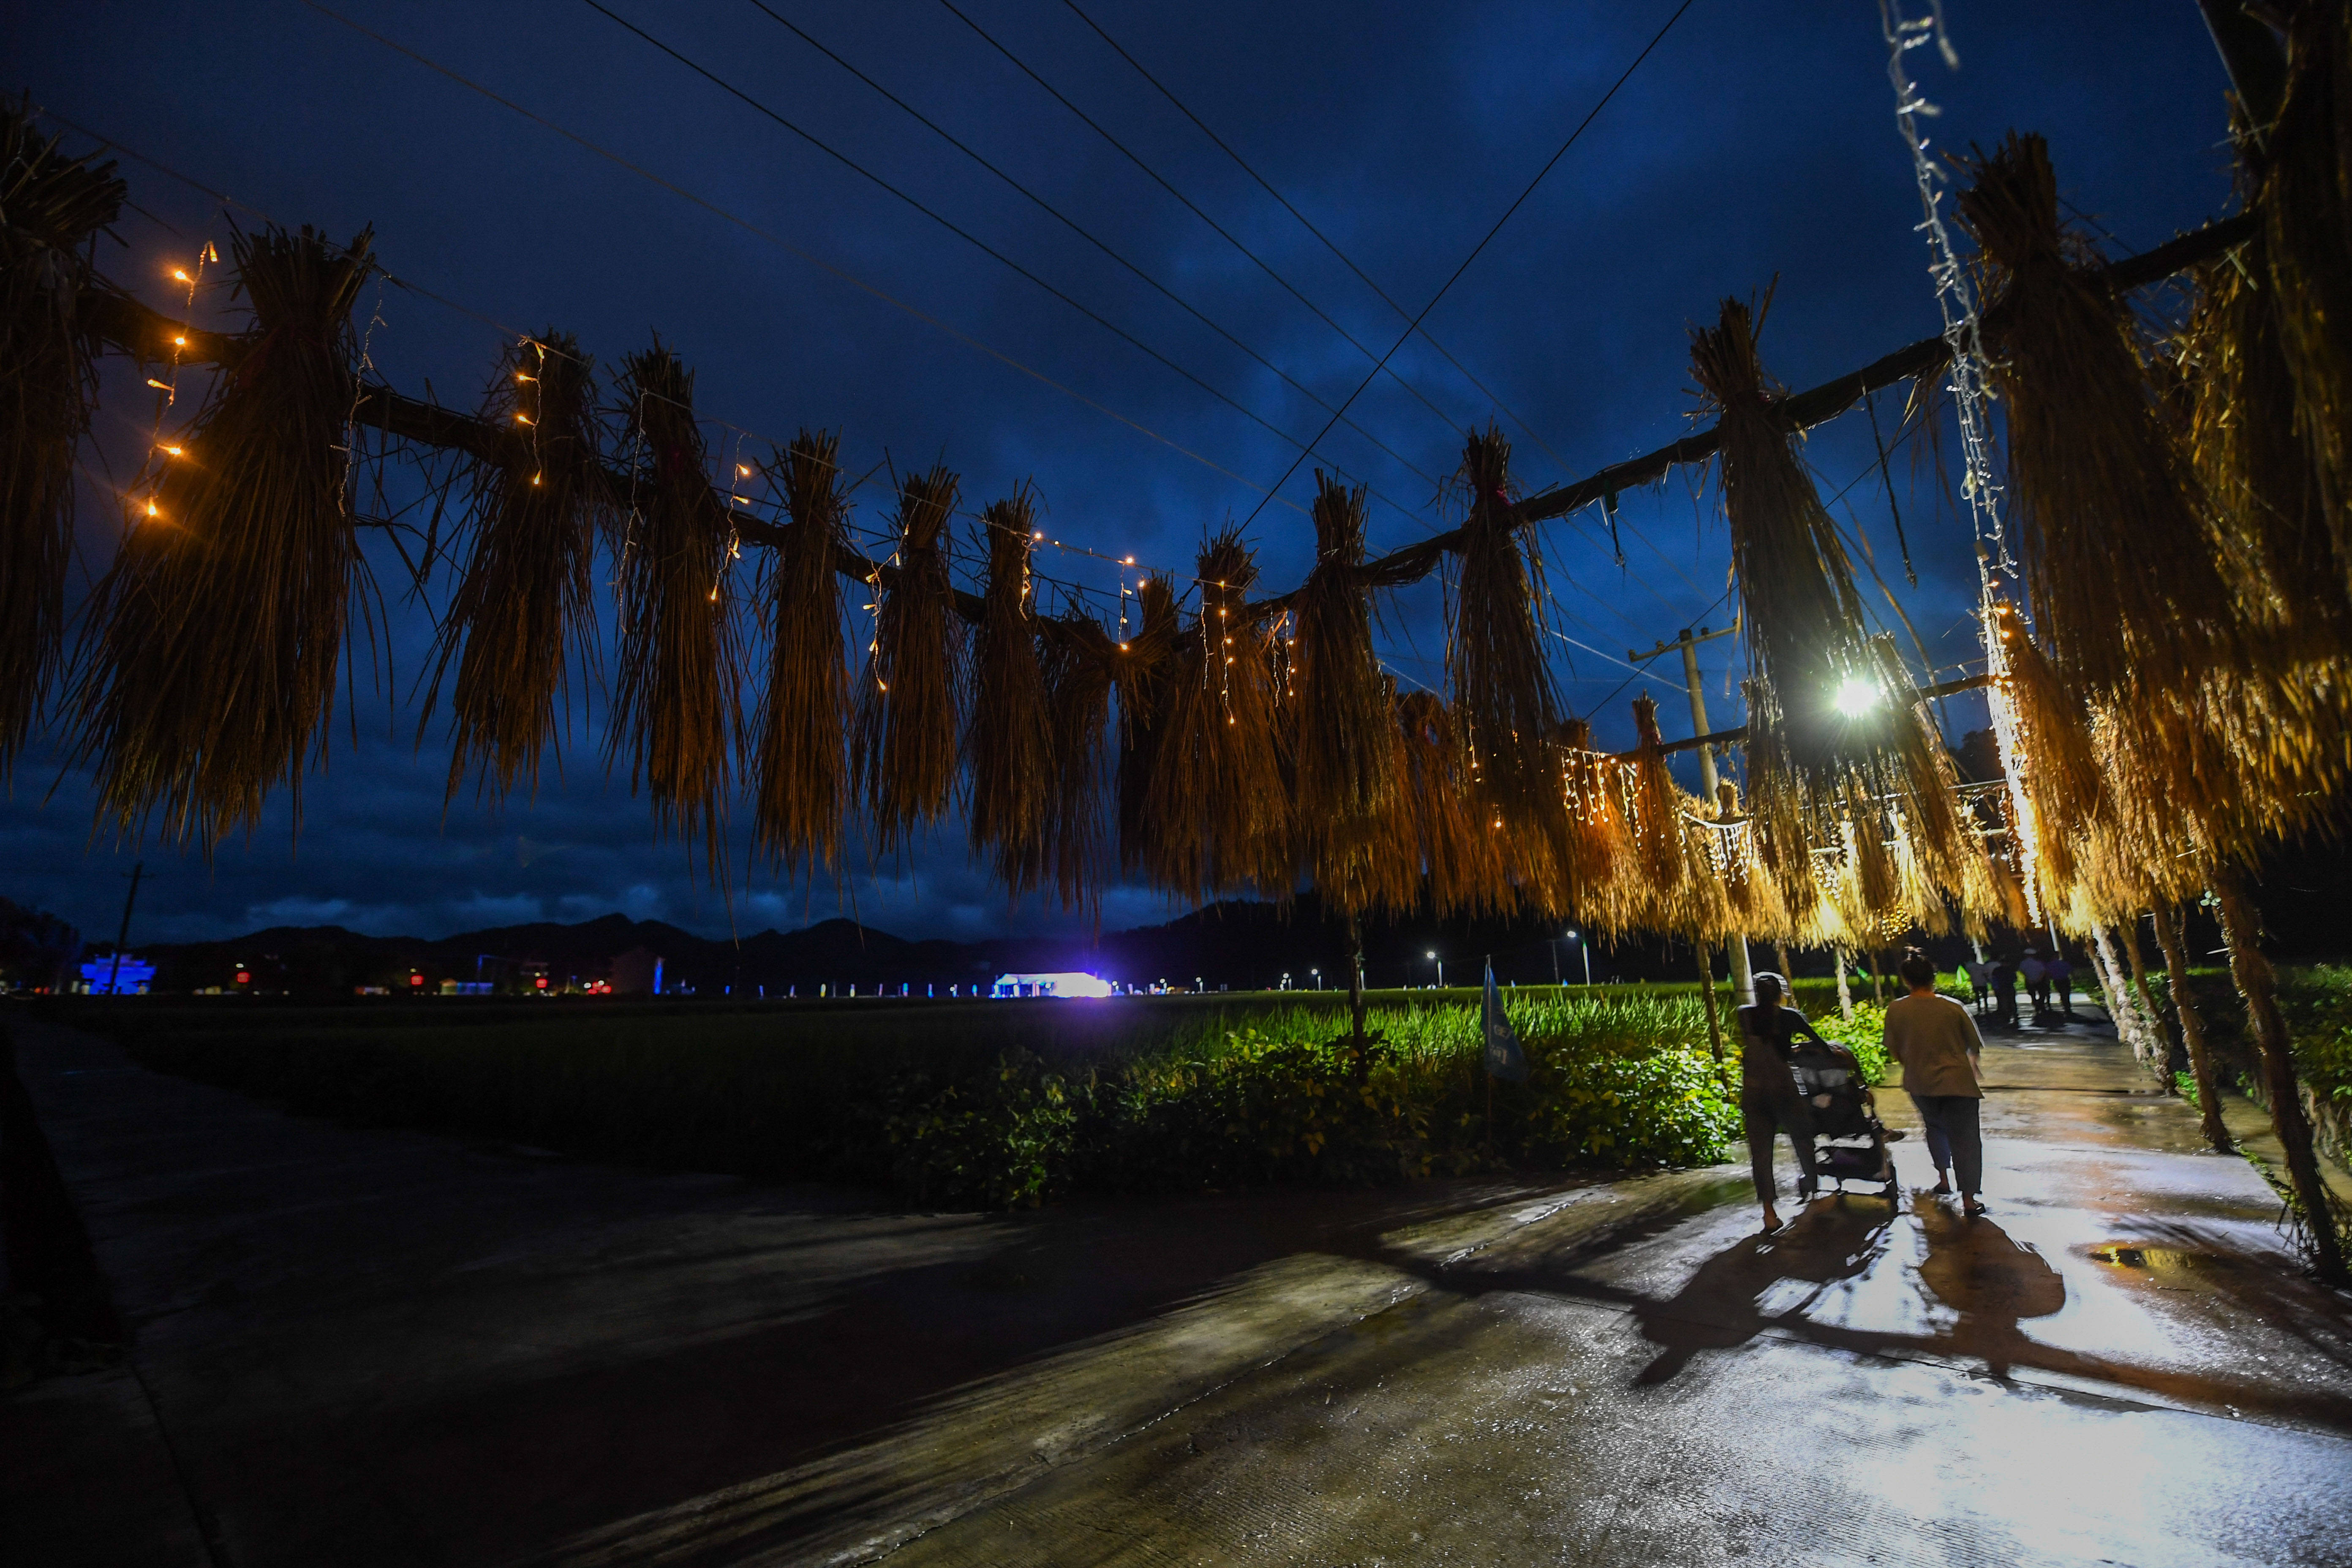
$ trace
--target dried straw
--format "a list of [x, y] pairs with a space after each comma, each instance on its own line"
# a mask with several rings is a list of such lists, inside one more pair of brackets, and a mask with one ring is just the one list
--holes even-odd
[[115, 563], [95, 590], [89, 616], [95, 655], [78, 689], [79, 752], [95, 766], [100, 817], [134, 830], [159, 809], [166, 838], [210, 847], [233, 829], [256, 824], [268, 788], [287, 786], [299, 826], [300, 778], [316, 745], [323, 754], [358, 552], [346, 500], [354, 345], [348, 313], [371, 265], [367, 230], [345, 249], [309, 228], [236, 237], [233, 254], [255, 321], [237, 363], [221, 375], [158, 480], [152, 509], [138, 508]]
[[2259, 198], [2280, 347], [2295, 389], [2295, 427], [2305, 446], [2335, 551], [2338, 581], [2352, 594], [2352, 338], [2346, 330], [2352, 318], [2352, 6], [2344, 0], [2309, 0], [2292, 8], [2287, 26], [2287, 81], [2279, 114], [2266, 139], [2267, 158]]
[[592, 363], [571, 335], [551, 331], [508, 349], [486, 396], [480, 416], [498, 445], [472, 457], [469, 471], [471, 554], [441, 629], [427, 714], [453, 660], [457, 667], [450, 698], [456, 734], [446, 794], [453, 798], [467, 771], [475, 770], [493, 799], [502, 799], [520, 778], [535, 793], [541, 756], [556, 728], [574, 653], [587, 658], [593, 632], [592, 591], [594, 542], [613, 519], [613, 491], [600, 453]]
[[1313, 516], [1318, 540], [1316, 563], [1297, 598], [1297, 630], [1292, 644], [1291, 746], [1295, 773], [1294, 794], [1304, 863], [1328, 908], [1349, 915], [1363, 910], [1362, 900], [1383, 896], [1381, 882], [1367, 877], [1369, 850], [1392, 816], [1399, 746], [1391, 704], [1391, 683], [1381, 670], [1372, 638], [1369, 601], [1357, 574], [1365, 549], [1365, 490], [1347, 488], [1319, 472]]
[[1506, 914], [1514, 907], [1503, 837], [1474, 801], [1457, 717], [1436, 695], [1418, 690], [1397, 700], [1400, 816], [1409, 824], [1415, 868], [1425, 866], [1428, 906], [1436, 916]]
[[619, 655], [609, 717], [607, 756], [630, 755], [632, 791], [643, 784], [653, 801], [658, 830], [702, 841], [706, 861], [715, 874], [720, 862], [732, 743], [742, 731], [740, 652], [732, 613], [730, 521], [708, 483], [706, 447], [693, 410], [693, 374], [657, 338], [652, 347], [625, 357], [620, 391], [631, 414], [634, 470], [620, 564]]
[[1100, 889], [1106, 871], [1104, 805], [1109, 700], [1123, 655], [1093, 621], [1076, 617], [1055, 622], [1043, 643], [1042, 665], [1052, 779], [1046, 797], [1045, 847], [1052, 881], [1064, 907], [1098, 914]]
[[773, 623], [754, 799], [753, 847], [783, 867], [834, 870], [840, 863], [847, 776], [845, 738], [850, 712], [839, 562], [845, 551], [847, 502], [836, 434], [803, 431], [767, 468], [768, 480], [781, 492], [790, 521], [772, 561], [769, 602]]
[[859, 784], [867, 805], [879, 854], [909, 846], [916, 832], [947, 814], [958, 774], [961, 699], [964, 671], [964, 640], [943, 540], [960, 490], [957, 478], [941, 466], [903, 478], [899, 488], [895, 573], [877, 576], [875, 636], [868, 668], [858, 692], [853, 742]]
[[1231, 529], [1208, 542], [1197, 558], [1202, 608], [1184, 644], [1144, 804], [1143, 848], [1147, 873], [1164, 889], [1203, 901], [1245, 889], [1286, 899], [1293, 884], [1292, 825], [1278, 721], [1274, 637], [1247, 615], [1246, 593], [1258, 575], [1254, 555]]
[[1496, 427], [1469, 435], [1455, 482], [1467, 500], [1449, 631], [1447, 664], [1456, 717], [1478, 798], [1521, 829], [1558, 811], [1557, 774], [1549, 745], [1559, 710], [1537, 606], [1540, 564], [1524, 552], [1512, 509], [1515, 496], [1509, 472], [1510, 446]]
[[1034, 503], [1025, 489], [985, 509], [982, 529], [988, 572], [974, 652], [974, 695], [963, 742], [971, 775], [970, 840], [974, 851], [989, 853], [997, 878], [1014, 897], [1033, 889], [1049, 868], [1049, 832], [1054, 779], [1051, 720], [1031, 607]]
[[1138, 590], [1139, 626], [1121, 648], [1116, 673], [1120, 715], [1118, 773], [1119, 855], [1123, 869], [1140, 874], [1150, 862], [1149, 796], [1178, 680], [1182, 637], [1173, 581], [1155, 573]]
[[79, 300], [91, 275], [83, 255], [94, 233], [114, 221], [127, 191], [112, 163], [61, 156], [33, 130], [29, 96], [22, 105], [0, 102], [0, 784], [5, 784], [44, 705], [64, 636], [64, 592], [73, 548], [75, 448], [89, 429], [98, 391], [93, 342], [78, 319]]
[[1717, 416], [1719, 433], [1718, 485], [1730, 531], [1735, 580], [1745, 608], [1744, 627], [1759, 682], [1750, 684], [1750, 713], [1769, 709], [1777, 742], [1791, 763], [1812, 770], [1851, 751], [1849, 731], [1831, 705], [1843, 681], [1870, 673], [1862, 646], [1862, 605], [1836, 529], [1794, 449], [1794, 437], [1772, 406], [1781, 389], [1767, 381], [1758, 351], [1758, 325], [1746, 303], [1727, 298], [1717, 328], [1693, 330], [1693, 369], [1706, 405]]
[[2182, 686], [2231, 654], [2232, 622], [2195, 476], [2152, 401], [2129, 313], [2078, 241], [2059, 226], [2055, 176], [2041, 137], [2014, 135], [1976, 166], [1976, 183], [1959, 197], [1960, 209], [1984, 253], [1995, 303], [1986, 317], [1997, 382], [2005, 401], [2013, 493], [2028, 555], [2028, 578], [2038, 626], [2061, 673], [2088, 691], [2118, 691], [2143, 685]]

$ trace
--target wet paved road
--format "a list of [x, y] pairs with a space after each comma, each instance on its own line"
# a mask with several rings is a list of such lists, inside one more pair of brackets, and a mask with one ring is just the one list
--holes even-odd
[[[1430, 1184], [1400, 1194], [1303, 1194], [1069, 1211], [1022, 1219], [872, 1215], [825, 1198], [709, 1178], [650, 1178], [419, 1136], [331, 1129], [132, 1068], [86, 1038], [48, 1031], [25, 1040], [25, 1074], [140, 1342], [136, 1362], [221, 1563], [2352, 1563], [2352, 1307], [2295, 1277], [2273, 1224], [2278, 1205], [2244, 1162], [2196, 1152], [2194, 1117], [2147, 1088], [2118, 1047], [2075, 1037], [1998, 1045], [1988, 1058], [1988, 1220], [1969, 1224], [1927, 1197], [1820, 1199], [1779, 1237], [1757, 1237], [1744, 1176], [1722, 1168], [1617, 1184]], [[142, 1452], [132, 1405], [90, 1400], [77, 1453]], [[1916, 1137], [1896, 1148], [1906, 1186], [1928, 1179]]]

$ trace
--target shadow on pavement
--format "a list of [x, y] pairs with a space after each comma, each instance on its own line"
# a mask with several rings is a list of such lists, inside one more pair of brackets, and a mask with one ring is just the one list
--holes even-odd
[[[1635, 1387], [1670, 1384], [1700, 1351], [1733, 1352], [1768, 1334], [1865, 1355], [1979, 1363], [2004, 1381], [2019, 1370], [2110, 1384], [2169, 1401], [2263, 1414], [2352, 1432], [2352, 1398], [2322, 1389], [2284, 1387], [2234, 1374], [2227, 1363], [2199, 1369], [2145, 1364], [2044, 1343], [2025, 1332], [2024, 1322], [2058, 1313], [2069, 1301], [2066, 1280], [2039, 1252], [2014, 1240], [1990, 1219], [1968, 1220], [1925, 1194], [1915, 1195], [1905, 1212], [1874, 1199], [1848, 1203], [1821, 1198], [1779, 1234], [1747, 1236], [1706, 1258], [1670, 1296], [1643, 1292], [1580, 1271], [1593, 1258], [1569, 1258], [1555, 1265], [1418, 1268], [1433, 1285], [1465, 1296], [1522, 1290], [1623, 1307], [1659, 1352], [1633, 1380]], [[2308, 1331], [2301, 1337], [2339, 1365], [2352, 1365], [2352, 1343]], [[2231, 1294], [2262, 1292], [2252, 1272], [2222, 1269], [2216, 1284]], [[2283, 1303], [2271, 1302], [2264, 1314], [2294, 1315]]]

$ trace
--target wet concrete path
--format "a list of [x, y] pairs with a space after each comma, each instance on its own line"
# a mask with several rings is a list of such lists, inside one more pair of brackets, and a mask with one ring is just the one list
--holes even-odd
[[[1020, 1218], [887, 1215], [830, 1194], [703, 1177], [653, 1177], [410, 1133], [345, 1131], [136, 1068], [88, 1036], [20, 1028], [20, 1067], [137, 1341], [133, 1370], [146, 1394], [11, 1396], [0, 1462], [56, 1430], [80, 1458], [0, 1488], [12, 1534], [81, 1515], [80, 1562], [515, 1563], [2340, 1563], [2352, 1560], [2352, 1305], [2300, 1279], [2273, 1226], [2279, 1205], [2242, 1160], [2198, 1153], [2194, 1115], [2150, 1087], [2119, 1047], [2084, 1033], [2013, 1038], [1988, 1053], [1988, 1220], [1970, 1223], [1916, 1191], [1931, 1178], [1917, 1138], [1895, 1147], [1906, 1198], [1819, 1199], [1778, 1237], [1758, 1237], [1744, 1172], [1723, 1168], [1615, 1183], [1423, 1184], [1402, 1192], [1082, 1207]], [[1883, 1093], [1890, 1121], [1916, 1126], [1904, 1095]]]

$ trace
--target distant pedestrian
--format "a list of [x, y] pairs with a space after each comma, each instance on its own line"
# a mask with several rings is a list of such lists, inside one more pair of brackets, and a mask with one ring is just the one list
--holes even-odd
[[1996, 959], [1992, 967], [1992, 979], [1996, 1001], [1995, 1023], [2011, 1029], [2015, 1029], [2019, 1023], [2016, 996], [2017, 968], [2005, 955]]
[[1994, 1000], [1992, 964], [1979, 957], [1963, 964], [1962, 969], [1970, 985], [1971, 999], [1979, 1016], [1990, 1012]]
[[2047, 968], [2038, 949], [2028, 949], [2019, 968], [2019, 974], [2032, 1003], [2033, 1021], [2037, 1026], [2046, 1023], [2050, 1015]]
[[2046, 985], [2057, 997], [2061, 1012], [2065, 1018], [2071, 1020], [2074, 1016], [2072, 1006], [2072, 966], [2062, 950], [2053, 953], [2044, 964]]
[[1741, 1116], [1751, 1157], [1751, 1173], [1767, 1234], [1780, 1229], [1781, 1223], [1775, 1205], [1777, 1181], [1773, 1167], [1774, 1142], [1784, 1131], [1793, 1145], [1800, 1172], [1799, 1198], [1811, 1198], [1816, 1186], [1811, 1121], [1790, 1062], [1794, 1041], [1801, 1037], [1824, 1044], [1798, 1010], [1780, 1005], [1786, 987], [1780, 976], [1768, 972], [1753, 975], [1755, 1005], [1737, 1010], [1742, 1064]]
[[1910, 991], [1887, 1007], [1883, 1039], [1889, 1055], [1903, 1067], [1904, 1087], [1921, 1114], [1928, 1151], [1937, 1172], [1937, 1194], [1951, 1193], [1956, 1173], [1964, 1213], [1972, 1218], [1985, 1212], [1979, 1198], [1982, 1167], [1979, 1112], [1982, 1093], [1978, 1065], [1983, 1043], [1967, 1007], [1935, 993], [1936, 971], [1926, 956], [1915, 952], [1906, 957], [1899, 971]]

